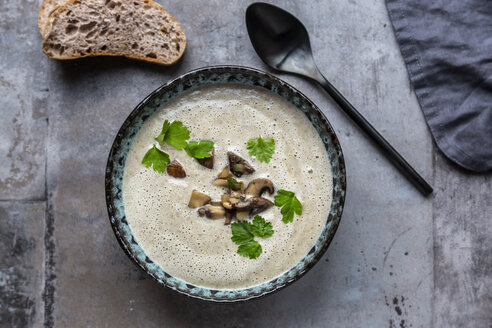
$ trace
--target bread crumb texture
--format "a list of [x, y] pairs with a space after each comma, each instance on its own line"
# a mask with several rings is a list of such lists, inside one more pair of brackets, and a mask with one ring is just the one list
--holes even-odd
[[42, 5], [41, 5], [38, 17], [38, 25], [40, 32], [43, 37], [46, 33], [46, 30], [45, 30], [49, 17], [56, 9], [68, 1], [66, 0], [43, 0]]
[[70, 59], [91, 56], [105, 55], [130, 57], [168, 65], [173, 64], [182, 56], [186, 45], [186, 37], [178, 22], [158, 4], [150, 0], [70, 0], [51, 14], [45, 28], [45, 37], [43, 41], [43, 51], [50, 57], [58, 59]]

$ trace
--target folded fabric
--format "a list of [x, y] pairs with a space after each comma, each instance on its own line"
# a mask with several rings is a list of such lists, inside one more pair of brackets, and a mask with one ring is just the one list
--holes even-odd
[[407, 69], [425, 118], [437, 145], [447, 157], [466, 169], [478, 172], [492, 170], [492, 0], [387, 0], [387, 6]]

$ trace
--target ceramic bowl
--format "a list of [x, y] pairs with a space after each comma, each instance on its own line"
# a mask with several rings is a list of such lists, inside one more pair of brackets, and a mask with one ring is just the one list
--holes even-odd
[[[322, 112], [306, 97], [300, 92], [285, 82], [267, 73], [254, 69], [235, 66], [215, 66], [198, 69], [185, 74], [160, 87], [144, 99], [132, 112], [125, 121], [116, 136], [109, 154], [106, 171], [105, 184], [107, 208], [111, 225], [118, 241], [123, 249], [133, 262], [159, 283], [173, 290], [186, 295], [204, 300], [219, 302], [232, 302], [249, 300], [277, 291], [300, 278], [318, 262], [327, 249], [338, 227], [342, 214], [346, 189], [346, 174], [342, 150], [334, 130]], [[126, 219], [122, 188], [125, 162], [134, 139], [146, 120], [167, 102], [187, 91], [203, 86], [218, 83], [236, 83], [264, 88], [289, 101], [305, 114], [317, 131], [326, 149], [331, 165], [327, 170], [331, 169], [333, 180], [333, 190], [331, 208], [325, 225], [314, 246], [302, 260], [286, 272], [269, 281], [253, 287], [236, 290], [216, 290], [191, 284], [170, 275], [148, 257], [135, 239]]]

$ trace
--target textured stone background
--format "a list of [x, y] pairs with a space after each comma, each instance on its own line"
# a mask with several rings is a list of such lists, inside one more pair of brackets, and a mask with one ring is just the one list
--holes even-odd
[[197, 2], [192, 0], [159, 0], [182, 24], [188, 38], [188, 46], [184, 58], [174, 67], [164, 67], [118, 58], [95, 58], [66, 62], [51, 61], [41, 51], [36, 19], [40, 0], [0, 0], [0, 253], [0, 327], [31, 327], [164, 327], [210, 326], [225, 327], [492, 327], [492, 174], [472, 175], [459, 169], [446, 160], [435, 148], [412, 90], [396, 43], [383, 0], [273, 1], [299, 16], [310, 32], [313, 49], [321, 70], [434, 186], [435, 194], [429, 199], [422, 198], [360, 132], [316, 86], [292, 76], [281, 76], [303, 92], [322, 108], [338, 133], [347, 163], [348, 185], [346, 207], [340, 227], [330, 249], [314, 269], [298, 282], [274, 295], [244, 304], [225, 305], [211, 304], [187, 298], [164, 289], [142, 274], [121, 251], [113, 235], [107, 217], [104, 198], [104, 174], [107, 155], [117, 129], [137, 103], [151, 91], [179, 74], [205, 65], [234, 64], [266, 69], [251, 47], [245, 28], [244, 13], [249, 1], [223, 0]]

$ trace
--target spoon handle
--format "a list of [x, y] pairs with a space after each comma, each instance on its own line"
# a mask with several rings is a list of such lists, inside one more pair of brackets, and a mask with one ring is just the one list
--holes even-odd
[[433, 191], [433, 189], [419, 174], [391, 145], [349, 102], [327, 79], [321, 76], [322, 78], [315, 79], [328, 93], [334, 100], [355, 123], [379, 146], [385, 155], [400, 171], [424, 196], [430, 195]]

